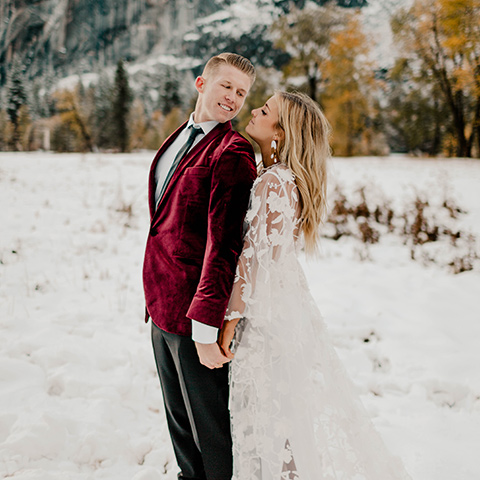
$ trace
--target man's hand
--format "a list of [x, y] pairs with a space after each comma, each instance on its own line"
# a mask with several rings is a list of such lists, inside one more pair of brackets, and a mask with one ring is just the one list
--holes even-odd
[[230, 360], [234, 359], [234, 354], [231, 352], [230, 347], [235, 332], [235, 328], [240, 319], [233, 319], [235, 320], [225, 321], [219, 333], [218, 343], [224, 355]]
[[217, 343], [209, 344], [204, 344], [195, 342], [196, 349], [199, 357], [200, 363], [210, 369], [219, 368], [225, 364], [231, 360], [224, 355], [223, 355], [218, 344]]

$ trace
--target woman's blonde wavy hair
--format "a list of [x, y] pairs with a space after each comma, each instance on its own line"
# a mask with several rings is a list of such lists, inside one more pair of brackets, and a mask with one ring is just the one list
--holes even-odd
[[327, 181], [327, 161], [331, 155], [331, 151], [329, 143], [330, 131], [330, 126], [319, 105], [306, 95], [301, 93], [276, 92], [275, 96], [278, 102], [279, 121], [278, 125], [284, 132], [284, 140], [279, 142], [278, 151], [278, 159], [290, 168], [296, 177], [296, 183], [301, 199], [301, 223], [300, 228], [304, 235], [305, 251], [310, 254], [316, 253], [319, 236], [319, 227], [325, 218], [327, 205], [326, 197]]

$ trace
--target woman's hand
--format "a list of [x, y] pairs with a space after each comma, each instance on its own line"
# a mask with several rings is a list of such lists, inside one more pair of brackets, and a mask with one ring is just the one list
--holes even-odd
[[198, 354], [200, 363], [210, 369], [221, 368], [224, 364], [229, 362], [231, 360], [225, 356], [219, 347], [218, 343], [207, 344], [203, 344], [195, 342], [196, 349]]
[[219, 336], [217, 342], [219, 344], [220, 348], [225, 356], [230, 359], [230, 360], [234, 358], [234, 354], [231, 352], [230, 347], [235, 332], [235, 328], [240, 319], [233, 319], [235, 320], [225, 321], [219, 333]]

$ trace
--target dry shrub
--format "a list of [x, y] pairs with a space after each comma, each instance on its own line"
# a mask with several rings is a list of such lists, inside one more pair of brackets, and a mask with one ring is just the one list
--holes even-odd
[[[383, 194], [367, 195], [367, 188], [363, 186], [357, 189], [350, 200], [337, 184], [331, 199], [332, 207], [322, 236], [336, 241], [345, 236], [354, 237], [364, 245], [364, 253], [362, 258], [370, 258], [366, 246], [376, 244], [384, 235], [397, 235], [409, 249], [411, 259], [431, 263], [439, 263], [450, 268], [456, 274], [474, 269], [479, 257], [476, 250], [476, 240], [473, 235], [460, 230], [456, 225], [456, 221], [467, 212], [458, 206], [452, 198], [446, 198], [441, 205], [432, 206], [420, 193], [406, 207], [403, 211], [394, 211], [389, 200], [373, 201], [371, 197], [384, 198]], [[433, 249], [428, 245], [437, 245]]]
[[348, 202], [346, 197], [340, 190], [338, 185], [335, 190], [335, 194], [333, 202], [333, 207], [329, 216], [327, 222], [334, 227], [334, 233], [328, 237], [337, 240], [345, 235], [351, 235], [351, 233], [348, 224], [350, 214], [351, 216], [352, 209]]
[[365, 244], [373, 244], [378, 242], [380, 238], [380, 232], [372, 224], [378, 223], [375, 219], [385, 216], [380, 213], [378, 205], [373, 211], [369, 208], [366, 197], [365, 187], [360, 188], [355, 192], [359, 198], [358, 203], [354, 199], [351, 203], [337, 185], [334, 193], [333, 202], [333, 207], [327, 219], [327, 224], [331, 227], [330, 232], [323, 235], [325, 237], [337, 240], [343, 236], [353, 236]]
[[454, 257], [448, 265], [452, 268], [453, 273], [458, 274], [464, 272], [473, 270], [474, 268], [475, 261], [479, 259], [478, 255], [475, 248], [476, 244], [475, 237], [470, 234], [467, 237], [468, 250], [463, 256], [461, 255]]
[[380, 235], [379, 231], [372, 228], [366, 218], [361, 217], [357, 219], [358, 226], [360, 233], [362, 242], [366, 244], [373, 244], [378, 243], [379, 239], [380, 239]]

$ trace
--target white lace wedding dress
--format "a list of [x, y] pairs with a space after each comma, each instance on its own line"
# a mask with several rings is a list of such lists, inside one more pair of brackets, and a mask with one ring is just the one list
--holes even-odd
[[333, 347], [320, 314], [311, 295], [296, 254], [300, 206], [300, 201], [293, 174], [285, 165], [277, 164], [265, 170], [254, 183], [247, 215], [244, 246], [238, 265], [234, 287], [226, 319], [245, 317], [237, 324], [235, 358], [231, 363], [231, 384], [230, 403], [234, 449], [234, 480], [401, 480], [409, 479], [401, 462], [390, 454], [366, 413]]

